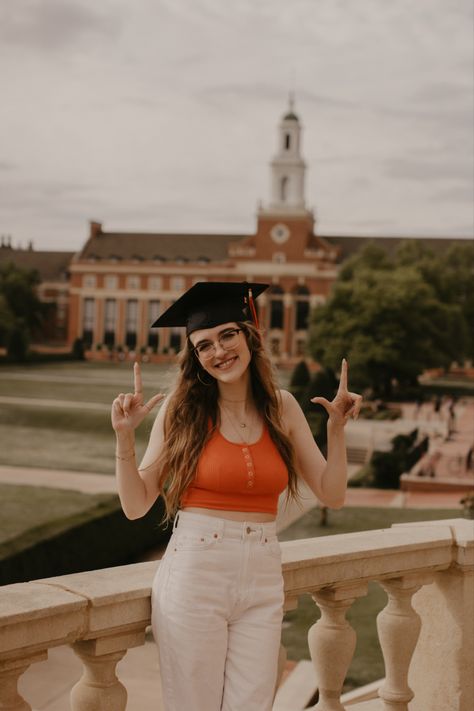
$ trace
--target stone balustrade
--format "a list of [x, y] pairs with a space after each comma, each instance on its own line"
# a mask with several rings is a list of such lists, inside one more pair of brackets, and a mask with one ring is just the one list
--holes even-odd
[[[398, 525], [382, 530], [292, 541], [282, 543], [287, 610], [296, 607], [299, 594], [309, 593], [321, 610], [321, 619], [307, 633], [319, 694], [316, 711], [344, 711], [340, 699], [342, 685], [355, 648], [355, 632], [346, 620], [346, 613], [355, 599], [366, 594], [369, 581], [378, 581], [388, 593], [388, 603], [376, 619], [387, 674], [373, 708], [387, 711], [471, 711], [474, 707], [474, 685], [472, 671], [474, 652], [474, 523], [463, 519]], [[116, 677], [116, 665], [128, 649], [144, 643], [146, 629], [150, 622], [150, 587], [157, 563], [142, 563], [0, 587], [0, 710], [31, 711], [31, 705], [18, 692], [18, 679], [30, 665], [47, 657], [48, 649], [68, 643], [83, 662], [84, 674], [71, 692], [71, 711], [124, 711], [128, 692]], [[359, 704], [347, 708], [363, 710], [370, 707]]]

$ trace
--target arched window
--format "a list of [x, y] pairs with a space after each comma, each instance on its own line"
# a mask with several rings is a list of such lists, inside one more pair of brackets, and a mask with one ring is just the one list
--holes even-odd
[[288, 150], [290, 149], [291, 141], [291, 135], [290, 133], [286, 133], [285, 136], [285, 149]]
[[137, 340], [138, 314], [138, 300], [134, 299], [129, 299], [126, 303], [126, 322], [125, 326], [126, 334], [126, 345], [131, 351], [135, 348]]
[[115, 346], [116, 313], [117, 309], [117, 304], [115, 299], [106, 299], [105, 302], [104, 327], [104, 343], [109, 347]]

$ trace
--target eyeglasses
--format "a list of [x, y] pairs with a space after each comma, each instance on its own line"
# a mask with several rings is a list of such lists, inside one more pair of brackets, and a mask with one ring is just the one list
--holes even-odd
[[[230, 350], [238, 346], [239, 338], [239, 334], [243, 329], [228, 329], [220, 334], [217, 340], [221, 348], [225, 350]], [[216, 342], [208, 341], [201, 341], [193, 350], [199, 358], [204, 361], [214, 357], [216, 350]]]

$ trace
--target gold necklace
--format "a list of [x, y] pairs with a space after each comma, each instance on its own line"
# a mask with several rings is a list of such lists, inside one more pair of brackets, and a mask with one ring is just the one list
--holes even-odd
[[237, 435], [239, 439], [241, 439], [243, 443], [248, 444], [251, 439], [252, 432], [251, 425], [249, 426], [244, 422], [238, 421], [240, 428], [248, 430], [248, 435], [246, 440], [243, 436], [243, 432], [238, 430], [234, 423], [234, 422], [229, 411], [221, 403], [221, 409], [225, 412], [234, 431]]

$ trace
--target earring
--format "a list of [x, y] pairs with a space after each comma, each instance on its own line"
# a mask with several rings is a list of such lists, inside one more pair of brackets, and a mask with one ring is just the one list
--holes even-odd
[[209, 386], [213, 384], [212, 383], [214, 379], [211, 380], [211, 382], [206, 382], [201, 378], [199, 370], [198, 369], [197, 376], [198, 380], [205, 386]]

